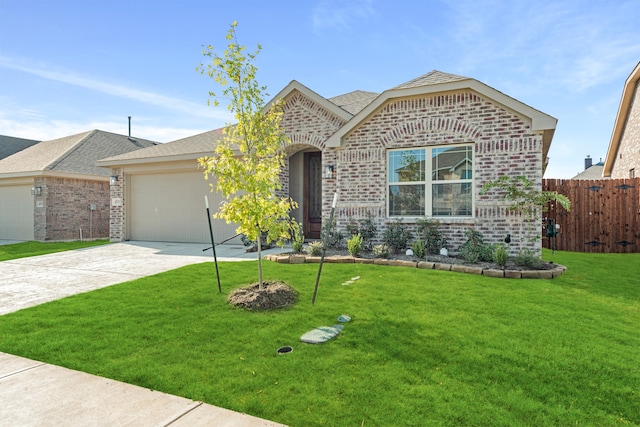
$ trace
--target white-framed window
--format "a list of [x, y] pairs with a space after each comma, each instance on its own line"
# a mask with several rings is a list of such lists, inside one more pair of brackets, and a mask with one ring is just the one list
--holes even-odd
[[473, 213], [473, 144], [399, 149], [387, 150], [387, 212], [389, 217], [414, 217], [425, 216], [442, 217], [471, 217]]

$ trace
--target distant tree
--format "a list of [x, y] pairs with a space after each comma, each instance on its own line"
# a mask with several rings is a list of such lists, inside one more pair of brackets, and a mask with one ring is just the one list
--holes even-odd
[[[228, 223], [238, 223], [237, 232], [246, 235], [248, 239], [257, 242], [258, 253], [259, 289], [263, 288], [261, 236], [266, 236], [267, 243], [282, 244], [290, 238], [291, 223], [288, 212], [297, 206], [287, 198], [277, 196], [277, 192], [281, 187], [280, 173], [284, 165], [285, 154], [284, 149], [289, 142], [280, 125], [282, 117], [281, 100], [265, 108], [266, 87], [259, 85], [256, 79], [257, 69], [253, 62], [262, 48], [259, 44], [255, 53], [245, 53], [246, 48], [238, 43], [235, 31], [237, 24], [234, 20], [226, 36], [228, 47], [220, 57], [209, 44], [203, 51], [203, 55], [213, 60], [206, 65], [200, 64], [196, 70], [213, 78], [222, 89], [222, 96], [228, 104], [228, 110], [234, 114], [236, 123], [225, 127], [222, 139], [218, 142], [213, 156], [199, 159], [199, 164], [204, 170], [205, 180], [210, 174], [217, 178], [216, 187], [226, 198], [214, 217], [223, 219]], [[208, 92], [217, 107], [220, 103], [220, 97], [214, 92]]]

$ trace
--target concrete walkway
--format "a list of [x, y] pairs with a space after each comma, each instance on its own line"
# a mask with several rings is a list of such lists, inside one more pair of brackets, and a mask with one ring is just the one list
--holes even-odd
[[[276, 423], [199, 402], [80, 372], [0, 352], [0, 426], [56, 426], [63, 425], [104, 426], [282, 426]], [[10, 261], [0, 262], [0, 315], [5, 314], [53, 300], [196, 263], [213, 261], [212, 251], [202, 252], [207, 244], [190, 244], [143, 242], [125, 242]], [[216, 248], [218, 261], [238, 261], [256, 259], [256, 253], [247, 254], [244, 247], [237, 245], [221, 245]], [[271, 249], [272, 254], [281, 250]]]

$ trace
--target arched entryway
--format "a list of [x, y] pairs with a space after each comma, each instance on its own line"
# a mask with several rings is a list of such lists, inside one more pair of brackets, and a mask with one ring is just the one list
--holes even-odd
[[320, 150], [310, 146], [302, 146], [299, 151], [293, 154], [289, 157], [289, 194], [292, 199], [298, 203], [298, 207], [292, 211], [292, 216], [297, 221], [302, 223], [304, 235], [306, 239], [319, 239], [322, 223], [322, 154]]

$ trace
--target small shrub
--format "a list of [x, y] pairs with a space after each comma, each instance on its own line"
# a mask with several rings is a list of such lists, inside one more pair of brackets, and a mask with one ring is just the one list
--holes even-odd
[[305, 248], [305, 252], [312, 256], [321, 256], [323, 252], [324, 246], [322, 242], [323, 241], [313, 241]]
[[387, 228], [384, 233], [383, 239], [384, 241], [394, 253], [399, 253], [405, 250], [409, 242], [412, 238], [412, 233], [407, 228], [406, 223], [405, 225], [399, 217], [398, 219], [387, 225]]
[[495, 247], [495, 249], [493, 253], [493, 261], [499, 266], [503, 268], [505, 268], [506, 265], [508, 260], [508, 253], [504, 244], [500, 244]]
[[385, 244], [379, 244], [381, 245], [377, 245], [373, 246], [372, 251], [374, 257], [379, 258], [388, 258], [390, 255], [390, 251], [389, 247]]
[[425, 257], [426, 255], [426, 245], [424, 241], [420, 240], [419, 240], [415, 242], [414, 242], [412, 246], [413, 252], [415, 256], [421, 259]]
[[292, 240], [292, 249], [297, 253], [301, 253], [304, 245], [304, 235], [302, 229], [302, 224], [295, 223], [295, 226], [292, 222], [291, 232]]
[[492, 245], [484, 243], [482, 234], [474, 229], [469, 229], [464, 233], [468, 240], [462, 245], [461, 245], [458, 251], [459, 255], [466, 261], [471, 263], [484, 262], [489, 262], [493, 261], [493, 256], [494, 248]]
[[360, 234], [356, 234], [347, 240], [347, 246], [349, 254], [355, 257], [359, 255], [362, 250], [362, 244], [363, 240], [361, 235]]
[[328, 248], [333, 248], [340, 247], [342, 241], [344, 237], [342, 233], [338, 231], [335, 219], [323, 222], [321, 232], [324, 237], [326, 244]]
[[425, 242], [425, 247], [428, 254], [436, 255], [440, 253], [441, 248], [446, 247], [446, 240], [442, 235], [439, 229], [440, 223], [439, 221], [428, 217], [424, 217], [426, 218], [417, 220], [417, 227], [418, 237]]
[[354, 218], [350, 216], [346, 225], [345, 226], [346, 234], [350, 236], [354, 236], [359, 233], [359, 229], [358, 224]]
[[515, 264], [519, 266], [534, 269], [539, 269], [543, 267], [544, 263], [539, 257], [535, 256], [531, 250], [525, 247], [514, 259]]
[[375, 237], [377, 232], [377, 227], [373, 219], [373, 215], [369, 212], [367, 212], [366, 218], [361, 219], [359, 222], [359, 233], [363, 239], [363, 248], [367, 250], [372, 250], [372, 241]]

